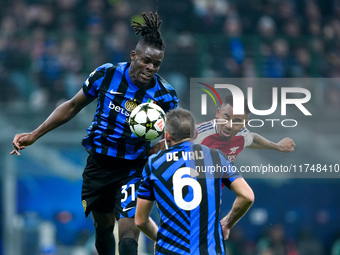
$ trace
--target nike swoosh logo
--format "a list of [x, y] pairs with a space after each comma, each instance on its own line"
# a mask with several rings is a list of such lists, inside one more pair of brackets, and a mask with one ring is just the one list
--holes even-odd
[[123, 93], [115, 91], [113, 89], [109, 92], [112, 94], [123, 94]]
[[127, 208], [123, 208], [123, 212], [130, 210], [136, 207], [129, 207]]

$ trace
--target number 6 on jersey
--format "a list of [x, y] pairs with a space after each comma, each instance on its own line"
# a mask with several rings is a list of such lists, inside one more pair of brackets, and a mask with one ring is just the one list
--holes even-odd
[[[198, 181], [190, 177], [190, 171], [195, 171], [195, 170], [188, 167], [182, 167], [177, 170], [174, 174], [172, 179], [173, 181], [173, 186], [174, 200], [178, 207], [184, 210], [192, 210], [199, 206], [200, 203], [202, 199], [202, 190], [200, 185]], [[193, 196], [192, 200], [188, 201], [184, 200], [183, 193], [183, 189], [186, 185], [192, 188]]]

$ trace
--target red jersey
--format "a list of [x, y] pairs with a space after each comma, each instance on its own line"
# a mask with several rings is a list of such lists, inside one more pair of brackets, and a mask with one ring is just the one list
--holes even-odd
[[210, 148], [218, 149], [227, 155], [229, 161], [233, 162], [236, 158], [239, 153], [243, 150], [243, 148], [251, 144], [253, 139], [250, 132], [247, 128], [243, 128], [229, 141], [221, 140], [217, 132], [217, 128], [214, 119], [210, 121], [201, 123], [196, 126], [197, 127], [198, 135], [194, 142], [202, 144], [207, 146]]

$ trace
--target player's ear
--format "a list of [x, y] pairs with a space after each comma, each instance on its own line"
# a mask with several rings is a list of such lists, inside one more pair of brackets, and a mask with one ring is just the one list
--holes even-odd
[[134, 61], [136, 56], [136, 51], [134, 50], [132, 50], [130, 54], [130, 57], [131, 61]]
[[171, 137], [170, 133], [167, 131], [164, 132], [165, 138], [165, 142], [166, 142], [170, 143]]
[[218, 117], [220, 113], [220, 109], [222, 108], [218, 108], [216, 112], [216, 114], [215, 118], [218, 119], [220, 117]]
[[170, 144], [171, 147], [171, 136], [169, 132], [167, 131], [165, 131], [164, 134], [165, 144], [164, 142], [165, 148], [166, 149], [168, 149]]
[[244, 128], [248, 125], [249, 119], [248, 118], [248, 114], [246, 114], [245, 120], [245, 124], [243, 128]]

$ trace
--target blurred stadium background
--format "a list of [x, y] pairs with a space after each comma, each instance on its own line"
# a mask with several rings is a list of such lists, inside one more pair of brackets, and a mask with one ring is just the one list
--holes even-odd
[[[276, 152], [246, 150], [235, 161], [242, 164], [290, 162], [291, 161], [339, 164], [340, 140], [339, 132], [340, 84], [337, 79], [340, 75], [340, 0], [193, 0], [189, 1], [119, 0], [1, 0], [0, 21], [0, 124], [1, 221], [0, 255], [93, 255], [93, 221], [84, 217], [80, 199], [81, 175], [87, 154], [80, 143], [93, 116], [95, 103], [86, 108], [70, 122], [42, 138], [19, 157], [10, 156], [12, 138], [16, 133], [30, 131], [42, 122], [58, 104], [69, 98], [80, 89], [88, 74], [103, 63], [126, 61], [137, 39], [130, 27], [131, 19], [138, 19], [141, 12], [158, 11], [163, 21], [162, 32], [167, 44], [164, 62], [159, 73], [175, 87], [178, 92], [182, 107], [189, 108], [189, 81], [191, 77], [211, 78], [215, 77], [232, 78], [334, 78], [335, 82], [311, 85], [313, 110], [317, 115], [316, 121], [301, 119], [304, 129], [290, 130], [264, 128], [257, 132], [273, 140], [287, 136], [293, 137], [297, 144], [296, 152], [282, 155]], [[249, 214], [238, 223], [226, 245], [231, 255], [305, 255], [340, 255], [340, 192], [339, 179], [312, 179], [249, 178], [249, 182], [255, 191], [256, 201]], [[140, 246], [141, 254], [151, 254], [152, 244], [143, 237]], [[226, 213], [233, 198], [228, 192], [224, 192], [225, 205], [221, 213]]]

